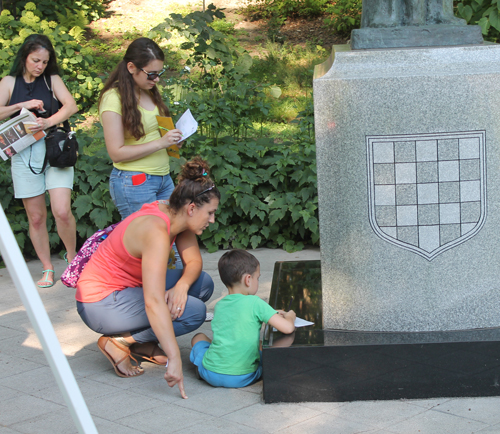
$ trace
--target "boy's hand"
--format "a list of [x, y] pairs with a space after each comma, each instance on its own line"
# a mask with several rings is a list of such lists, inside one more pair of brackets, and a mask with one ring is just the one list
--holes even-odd
[[283, 317], [288, 320], [289, 320], [293, 323], [295, 322], [296, 316], [295, 312], [292, 310], [289, 311], [284, 313]]

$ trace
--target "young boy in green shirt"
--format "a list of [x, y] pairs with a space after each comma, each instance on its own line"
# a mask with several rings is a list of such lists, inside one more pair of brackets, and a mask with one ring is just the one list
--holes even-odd
[[258, 289], [260, 273], [260, 264], [254, 256], [243, 250], [235, 249], [227, 252], [220, 258], [218, 265], [219, 273], [222, 281], [228, 289], [229, 294], [216, 304], [212, 323], [213, 341], [204, 334], [200, 333], [194, 336], [191, 342], [192, 348], [190, 359], [197, 367], [200, 377], [213, 386], [220, 387], [238, 388], [247, 386], [258, 380], [262, 374], [261, 354], [259, 350], [261, 323], [268, 323], [283, 333], [290, 334], [296, 329], [294, 325], [296, 314], [292, 311], [287, 312], [277, 311], [255, 295]]

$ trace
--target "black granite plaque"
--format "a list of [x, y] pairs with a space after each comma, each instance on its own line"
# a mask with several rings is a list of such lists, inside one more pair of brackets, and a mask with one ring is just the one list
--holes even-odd
[[446, 397], [500, 396], [500, 328], [453, 331], [419, 332], [363, 332], [340, 330], [322, 330], [322, 310], [320, 261], [301, 261], [297, 262], [276, 262], [270, 298], [270, 303], [274, 308], [287, 310], [291, 307], [299, 317], [315, 322], [313, 326], [299, 328], [291, 335], [284, 335], [267, 327], [263, 344], [263, 381], [265, 402], [336, 401], [407, 399]]

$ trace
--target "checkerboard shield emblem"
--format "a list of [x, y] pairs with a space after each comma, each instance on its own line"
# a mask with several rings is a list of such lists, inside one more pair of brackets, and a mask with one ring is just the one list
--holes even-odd
[[367, 136], [368, 189], [369, 195], [369, 217], [372, 228], [379, 237], [393, 244], [431, 260], [441, 253], [466, 241], [478, 233], [485, 221], [486, 213], [485, 131], [473, 131], [469, 132], [379, 136]]

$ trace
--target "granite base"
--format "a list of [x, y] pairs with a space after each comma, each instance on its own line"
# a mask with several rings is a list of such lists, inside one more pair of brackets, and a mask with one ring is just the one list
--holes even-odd
[[365, 28], [353, 30], [351, 34], [351, 46], [353, 50], [364, 49], [398, 48], [409, 47], [452, 46], [474, 44], [481, 44], [483, 41], [481, 27], [477, 25], [466, 26], [456, 25], [444, 25], [409, 26], [386, 28]]
[[322, 329], [321, 288], [321, 261], [302, 261], [298, 262], [276, 262], [269, 304], [278, 309], [287, 309], [289, 304], [299, 317], [316, 322], [313, 326], [298, 328], [293, 335], [285, 335], [267, 328], [263, 345], [263, 383], [264, 399], [265, 403], [286, 402], [336, 402], [364, 400], [422, 399], [442, 397], [500, 396], [500, 328], [437, 332], [365, 332]]

